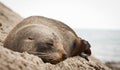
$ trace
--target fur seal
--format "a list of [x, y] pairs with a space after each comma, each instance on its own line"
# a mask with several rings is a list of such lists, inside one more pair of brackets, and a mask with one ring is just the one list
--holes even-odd
[[79, 55], [87, 59], [83, 54], [90, 55], [91, 55], [90, 44], [85, 40], [84, 40], [77, 36], [77, 35], [70, 27], [63, 23], [59, 21], [52, 19], [40, 16], [32, 16], [25, 19], [15, 26], [11, 32], [9, 34], [5, 40], [4, 45], [4, 47], [8, 48], [15, 51], [22, 52], [28, 52], [28, 53], [36, 55], [40, 57], [45, 62], [49, 62], [53, 64], [55, 64], [66, 59], [68, 57], [70, 57], [74, 56]]

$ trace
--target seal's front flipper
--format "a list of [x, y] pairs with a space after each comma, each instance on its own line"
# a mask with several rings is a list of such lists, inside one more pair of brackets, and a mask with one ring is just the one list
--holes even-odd
[[89, 56], [91, 55], [91, 49], [89, 48], [83, 52], [85, 53], [85, 54]]
[[91, 54], [91, 49], [90, 48], [91, 46], [88, 41], [87, 41], [83, 39], [82, 42], [82, 52], [78, 55], [84, 58], [89, 61], [88, 56], [92, 55]]
[[88, 61], [89, 61], [88, 56], [88, 55], [82, 52], [82, 53], [78, 55], [80, 56]]

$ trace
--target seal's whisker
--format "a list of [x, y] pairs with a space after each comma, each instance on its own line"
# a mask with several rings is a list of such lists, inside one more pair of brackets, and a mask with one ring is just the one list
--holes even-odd
[[47, 57], [49, 55], [36, 55], [39, 57]]

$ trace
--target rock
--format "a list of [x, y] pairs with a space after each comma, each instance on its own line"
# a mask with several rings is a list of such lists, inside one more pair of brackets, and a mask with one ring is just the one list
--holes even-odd
[[91, 56], [89, 58], [90, 61], [87, 61], [79, 56], [69, 58], [64, 61], [59, 63], [55, 65], [53, 65], [49, 63], [44, 63], [39, 57], [32, 55], [29, 54], [25, 52], [23, 53], [15, 52], [5, 48], [1, 46], [0, 47], [0, 70], [111, 70], [103, 64], [98, 60], [95, 58]]
[[106, 62], [105, 64], [113, 70], [120, 70], [120, 62]]
[[14, 12], [10, 9], [1, 3], [0, 4], [0, 42], [4, 42], [2, 41], [4, 40], [6, 36], [13, 27], [23, 19], [23, 18], [16, 13]]
[[13, 27], [24, 18], [21, 17], [17, 14], [5, 6], [1, 3], [0, 4], [0, 70], [112, 70], [103, 64], [97, 59], [93, 57], [92, 56], [88, 57], [90, 61], [87, 61], [79, 56], [72, 57], [67, 59], [66, 60], [59, 63], [55, 65], [53, 65], [49, 63], [45, 63], [41, 60], [42, 59], [38, 57], [31, 54], [29, 54], [25, 52], [21, 53], [13, 51], [9, 49], [3, 47], [3, 42], [6, 36]]

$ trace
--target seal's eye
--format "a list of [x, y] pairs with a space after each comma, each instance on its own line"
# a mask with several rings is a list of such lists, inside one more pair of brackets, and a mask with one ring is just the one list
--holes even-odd
[[53, 47], [53, 43], [46, 43], [46, 45], [50, 48], [51, 47], [52, 48]]
[[33, 38], [32, 37], [28, 37], [28, 40], [33, 40]]
[[53, 43], [45, 43], [49, 46], [53, 46]]
[[37, 48], [37, 51], [42, 52], [49, 51], [47, 50], [52, 50], [53, 46], [53, 44], [51, 43], [38, 43], [36, 44]]
[[30, 37], [27, 38], [26, 37], [24, 41], [29, 42], [35, 41], [34, 40], [34, 39]]

